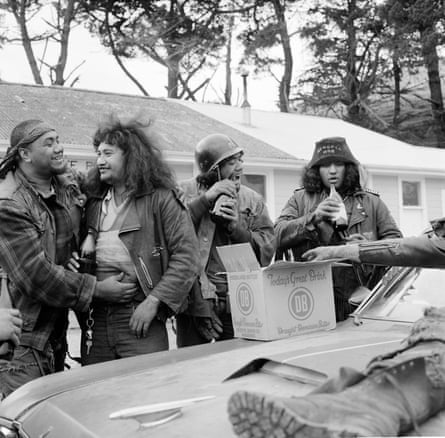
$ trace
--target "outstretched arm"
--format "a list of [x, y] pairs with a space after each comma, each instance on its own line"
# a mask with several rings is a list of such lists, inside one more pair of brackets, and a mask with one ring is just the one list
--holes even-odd
[[445, 239], [434, 235], [424, 235], [422, 236], [363, 243], [339, 246], [321, 247], [310, 250], [303, 254], [304, 258], [310, 261], [319, 261], [329, 259], [347, 259], [352, 261], [378, 265], [411, 266], [445, 267]]

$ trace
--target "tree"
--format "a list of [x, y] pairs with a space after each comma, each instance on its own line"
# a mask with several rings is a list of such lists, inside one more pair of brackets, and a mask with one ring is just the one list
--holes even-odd
[[[131, 58], [142, 55], [146, 56], [167, 68], [167, 91], [169, 97], [195, 99], [195, 95], [210, 79], [205, 79], [193, 90], [190, 85], [191, 79], [206, 66], [212, 65], [225, 41], [224, 30], [216, 10], [219, 2], [204, 0], [165, 0], [121, 2], [103, 0], [83, 2], [87, 7], [91, 30], [99, 35], [104, 45], [110, 48], [118, 63], [123, 68], [122, 58]], [[139, 82], [139, 88], [144, 92], [142, 87]]]
[[[42, 73], [43, 68], [47, 68], [51, 84], [56, 85], [64, 85], [75, 72], [78, 66], [65, 76], [65, 72], [68, 58], [69, 39], [72, 28], [77, 22], [80, 4], [79, 0], [42, 1], [38, 0], [1, 0], [0, 5], [2, 9], [13, 15], [18, 27], [19, 37], [14, 37], [10, 35], [5, 36], [5, 42], [12, 42], [20, 41], [23, 46], [35, 83], [44, 84]], [[55, 44], [59, 47], [57, 61], [52, 63], [45, 58], [48, 44]], [[32, 21], [36, 16], [49, 18], [41, 19], [40, 23], [45, 22], [45, 30], [32, 31]], [[42, 57], [38, 58], [35, 53], [33, 44], [45, 42], [45, 49]], [[78, 77], [72, 81], [71, 86], [77, 81]]]
[[380, 37], [382, 30], [382, 22], [377, 13], [376, 2], [368, 0], [316, 0], [308, 10], [308, 21], [301, 29], [302, 37], [309, 40], [315, 59], [314, 64], [298, 82], [300, 90], [309, 88], [309, 92], [299, 92], [293, 96], [296, 102], [303, 100], [303, 102], [336, 111], [346, 110], [345, 118], [353, 123], [369, 126], [373, 118], [379, 118], [370, 109], [368, 100], [388, 67], [381, 59], [382, 43]]
[[441, 86], [439, 64], [438, 47], [444, 43], [444, 27], [445, 13], [443, 0], [388, 0], [386, 6], [386, 16], [388, 21], [393, 27], [397, 29], [398, 34], [410, 39], [415, 35], [419, 44], [423, 62], [427, 72], [430, 95], [430, 101], [434, 125], [438, 144], [442, 146], [445, 138], [445, 115], [442, 90]]
[[[278, 99], [280, 111], [285, 112], [289, 112], [290, 108], [289, 103], [293, 70], [293, 58], [291, 46], [291, 38], [294, 34], [288, 30], [289, 15], [295, 12], [294, 6], [299, 0], [258, 0], [250, 3], [250, 8], [245, 1], [246, 10], [244, 12], [245, 20], [247, 24], [247, 28], [242, 32], [239, 38], [242, 40], [245, 48], [246, 63], [250, 62], [254, 64], [257, 72], [267, 72], [275, 77], [272, 69], [277, 66], [282, 67], [283, 72], [281, 78], [276, 78], [279, 85]], [[279, 47], [282, 49], [282, 56], [275, 55], [273, 49]]]

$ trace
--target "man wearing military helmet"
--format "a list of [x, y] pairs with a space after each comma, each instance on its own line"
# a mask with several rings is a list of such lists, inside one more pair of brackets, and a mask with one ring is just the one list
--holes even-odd
[[243, 149], [231, 138], [222, 134], [211, 134], [202, 139], [195, 148], [195, 158], [199, 173], [197, 177], [180, 183], [181, 187], [193, 221], [200, 245], [201, 271], [199, 279], [195, 284], [192, 302], [185, 314], [177, 315], [177, 341], [179, 347], [204, 343], [214, 340], [229, 339], [233, 337], [233, 328], [228, 297], [228, 285], [224, 267], [216, 251], [217, 246], [241, 243], [250, 243], [260, 265], [267, 266], [273, 257], [274, 249], [274, 240], [273, 225], [262, 197], [255, 191], [240, 183], [243, 172]]

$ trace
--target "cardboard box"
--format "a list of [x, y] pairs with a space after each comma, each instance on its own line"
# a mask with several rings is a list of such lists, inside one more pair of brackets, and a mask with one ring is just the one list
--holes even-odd
[[227, 271], [231, 312], [236, 337], [264, 340], [273, 340], [316, 331], [333, 329], [336, 325], [333, 292], [331, 267], [334, 261], [312, 262], [290, 262], [280, 261], [261, 269], [249, 243], [217, 247], [218, 253]]

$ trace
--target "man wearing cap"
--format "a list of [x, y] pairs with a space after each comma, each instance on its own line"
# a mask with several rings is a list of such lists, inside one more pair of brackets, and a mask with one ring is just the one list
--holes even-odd
[[201, 272], [191, 294], [191, 301], [188, 311], [177, 316], [177, 342], [179, 347], [232, 338], [234, 334], [228, 298], [228, 285], [224, 267], [216, 251], [216, 247], [226, 245], [242, 243], [250, 243], [260, 265], [267, 266], [273, 257], [274, 249], [273, 225], [262, 197], [256, 192], [240, 183], [243, 170], [243, 149], [231, 138], [222, 134], [212, 134], [202, 139], [197, 145], [195, 151], [195, 158], [200, 173], [196, 178], [180, 183], [197, 233], [200, 246]]
[[66, 322], [68, 307], [85, 313], [93, 297], [117, 302], [130, 301], [136, 292], [135, 284], [120, 282], [117, 276], [99, 282], [91, 275], [72, 272], [64, 267], [72, 256], [74, 236], [72, 219], [70, 213], [73, 203], [61, 177], [66, 165], [57, 133], [54, 128], [39, 120], [27, 120], [17, 125], [11, 133], [10, 145], [0, 166], [0, 264], [8, 276], [6, 291], [12, 307], [19, 310], [23, 319], [20, 343], [14, 350], [12, 360], [0, 359], [0, 399], [27, 382], [55, 371], [53, 346], [63, 333]]
[[[369, 241], [401, 237], [401, 232], [387, 207], [378, 195], [362, 188], [360, 181], [359, 163], [352, 154], [344, 138], [340, 137], [333, 137], [320, 140], [316, 144], [312, 159], [304, 170], [302, 178], [302, 187], [296, 190], [286, 204], [275, 224], [275, 234], [277, 241], [277, 258], [285, 257], [301, 261], [301, 255], [309, 249], [323, 245], [336, 245], [356, 241]], [[381, 267], [354, 265], [344, 268], [335, 268], [333, 272], [335, 308], [337, 321], [344, 320], [353, 309], [348, 300], [353, 291], [361, 285], [373, 288], [383, 273]], [[347, 213], [347, 223], [344, 230], [340, 230], [333, 221], [340, 209], [339, 201], [330, 196], [330, 187], [333, 186], [342, 199]]]

